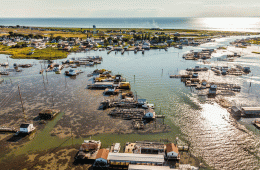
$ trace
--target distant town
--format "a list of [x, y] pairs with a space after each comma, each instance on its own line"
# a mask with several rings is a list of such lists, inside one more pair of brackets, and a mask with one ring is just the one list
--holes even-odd
[[18, 26], [0, 26], [0, 53], [6, 54], [10, 54], [12, 58], [26, 58], [45, 59], [66, 58], [68, 53], [72, 52], [88, 50], [96, 50], [99, 48], [106, 48], [113, 51], [140, 51], [152, 49], [166, 49], [169, 47], [183, 48], [183, 46], [197, 46], [201, 44], [214, 41], [213, 38], [234, 35], [247, 35], [248, 33], [229, 32], [185, 30], [166, 30], [154, 28], [150, 29], [97, 29], [95, 25], [91, 29], [75, 28], [46, 28], [22, 26], [16, 25]]

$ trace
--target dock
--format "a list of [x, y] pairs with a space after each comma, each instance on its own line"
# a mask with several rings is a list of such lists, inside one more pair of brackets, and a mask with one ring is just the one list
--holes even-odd
[[141, 119], [143, 118], [145, 114], [145, 110], [143, 109], [138, 109], [134, 108], [128, 109], [118, 109], [118, 108], [113, 110], [108, 114], [115, 117], [121, 117], [121, 118], [130, 120], [133, 119]]
[[9, 132], [14, 133], [18, 132], [15, 128], [11, 127], [10, 128], [8, 127], [0, 127], [0, 132]]

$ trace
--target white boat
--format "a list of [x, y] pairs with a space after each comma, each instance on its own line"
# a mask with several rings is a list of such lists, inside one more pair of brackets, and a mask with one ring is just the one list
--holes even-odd
[[70, 69], [70, 70], [65, 72], [66, 75], [69, 76], [76, 76], [77, 74], [74, 70]]
[[8, 62], [5, 62], [0, 65], [2, 66], [8, 66], [9, 65]]
[[154, 109], [154, 104], [151, 104], [147, 103], [141, 106], [144, 108], [147, 109], [149, 108]]
[[115, 143], [111, 146], [111, 150], [110, 151], [114, 153], [119, 153], [120, 151], [120, 147], [121, 149], [120, 143]]

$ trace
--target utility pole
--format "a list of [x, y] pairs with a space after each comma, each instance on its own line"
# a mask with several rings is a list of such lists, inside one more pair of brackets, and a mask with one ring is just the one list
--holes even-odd
[[53, 95], [52, 93], [52, 97], [53, 109], [54, 107], [54, 100]]
[[21, 102], [22, 108], [22, 109], [24, 116], [25, 121], [26, 121], [25, 112], [24, 110], [22, 98], [19, 86], [18, 84], [18, 89]]

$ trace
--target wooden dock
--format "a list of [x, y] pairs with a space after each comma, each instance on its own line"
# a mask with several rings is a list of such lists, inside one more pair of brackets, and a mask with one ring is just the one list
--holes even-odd
[[133, 108], [131, 109], [115, 109], [110, 112], [109, 115], [116, 117], [121, 117], [121, 118], [130, 120], [133, 119], [141, 119], [143, 118], [145, 114], [145, 110], [143, 109], [139, 109]]
[[17, 131], [15, 128], [11, 127], [12, 128], [6, 127], [0, 127], [0, 132], [7, 132], [16, 133]]

